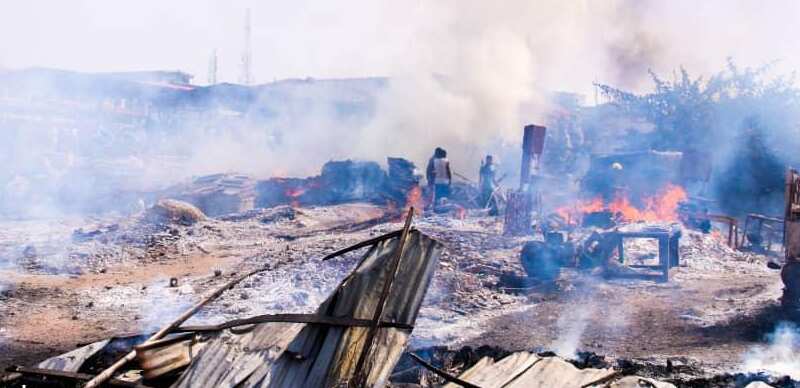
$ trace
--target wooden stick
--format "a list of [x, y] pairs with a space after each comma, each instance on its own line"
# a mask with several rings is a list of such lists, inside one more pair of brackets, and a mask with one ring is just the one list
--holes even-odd
[[356, 365], [354, 379], [359, 387], [366, 386], [366, 381], [368, 378], [368, 372], [364, 370], [364, 364], [374, 342], [374, 338], [377, 333], [389, 294], [392, 285], [397, 273], [401, 259], [405, 251], [407, 239], [411, 229], [411, 224], [414, 214], [414, 208], [412, 205], [409, 209], [395, 255], [390, 263], [390, 269], [389, 276], [385, 282], [372, 320], [372, 324], [367, 334], [367, 338], [360, 354]]
[[[223, 293], [237, 284], [246, 278], [260, 272], [263, 272], [269, 269], [264, 268], [252, 271], [238, 278], [232, 280], [227, 283], [202, 300], [186, 311], [168, 325], [164, 327], [145, 341], [144, 344], [160, 339], [178, 327], [184, 322], [190, 318], [205, 305], [219, 297]], [[109, 367], [98, 374], [87, 383], [83, 388], [94, 388], [99, 386], [112, 377], [114, 373], [129, 362], [135, 359], [136, 351], [134, 349]]]
[[409, 353], [409, 356], [416, 361], [421, 365], [427, 369], [438, 375], [448, 381], [462, 386], [466, 388], [482, 388], [476, 385], [460, 379], [440, 369], [425, 361], [420, 357], [413, 353]]
[[469, 178], [461, 174], [451, 170], [452, 175], [453, 175], [462, 179], [471, 184], [475, 184], [475, 182]]

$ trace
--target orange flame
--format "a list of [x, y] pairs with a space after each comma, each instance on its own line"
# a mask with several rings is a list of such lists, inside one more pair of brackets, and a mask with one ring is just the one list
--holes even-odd
[[289, 205], [294, 208], [300, 207], [299, 197], [303, 195], [308, 189], [304, 187], [296, 187], [294, 188], [287, 188], [284, 193], [290, 200]]
[[410, 207], [414, 207], [415, 211], [415, 215], [421, 215], [425, 206], [421, 187], [415, 184], [406, 194], [406, 205], [404, 209], [403, 214], [407, 213]]
[[644, 205], [643, 208], [638, 208], [632, 204], [627, 196], [618, 196], [609, 204], [604, 204], [601, 198], [594, 198], [588, 201], [581, 202], [576, 205], [558, 208], [554, 211], [565, 220], [569, 222], [577, 219], [580, 215], [592, 212], [607, 210], [617, 214], [622, 220], [630, 222], [641, 221], [678, 221], [678, 205], [688, 197], [685, 191], [681, 186], [668, 183], [662, 191], [654, 196], [646, 198], [642, 201]]
[[297, 187], [293, 188], [290, 188], [286, 189], [285, 194], [288, 197], [292, 198], [296, 198], [304, 194], [308, 189], [303, 187]]
[[605, 206], [602, 199], [598, 197], [587, 201], [582, 201], [572, 206], [566, 206], [558, 208], [555, 211], [559, 216], [569, 224], [575, 224], [580, 215], [593, 212], [601, 211], [605, 209]]

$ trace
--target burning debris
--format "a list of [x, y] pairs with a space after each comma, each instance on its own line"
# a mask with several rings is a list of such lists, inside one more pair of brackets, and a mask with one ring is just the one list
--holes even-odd
[[326, 205], [358, 201], [384, 204], [391, 202], [392, 206], [419, 205], [421, 200], [420, 178], [413, 163], [401, 158], [388, 158], [388, 173], [381, 169], [377, 163], [357, 161], [331, 161], [323, 165], [321, 175], [307, 178], [273, 178], [257, 184], [258, 197], [255, 204], [260, 207], [270, 207], [287, 204], [296, 207], [314, 205]]
[[686, 193], [679, 185], [667, 184], [660, 192], [651, 197], [645, 197], [639, 200], [642, 206], [636, 207], [625, 193], [617, 193], [610, 202], [605, 202], [601, 196], [556, 209], [555, 213], [568, 223], [580, 223], [583, 227], [596, 225], [607, 228], [618, 222], [671, 222], [678, 221], [679, 215], [679, 206], [688, 198]]
[[[786, 175], [784, 216], [774, 215], [783, 164], [796, 163], [794, 129], [781, 125], [777, 142], [768, 138], [770, 126], [797, 122], [796, 112], [765, 119], [767, 110], [746, 107], [796, 106], [797, 89], [766, 83], [734, 68], [708, 82], [681, 73], [681, 81], [656, 80], [656, 92], [640, 96], [603, 85], [594, 85], [608, 102], [585, 107], [579, 95], [559, 94], [539, 116], [546, 125], [525, 125], [520, 145], [485, 128], [509, 127], [535, 110], [502, 109], [509, 120], [498, 120], [483, 99], [464, 98], [460, 79], [437, 75], [430, 80], [465, 117], [442, 114], [436, 105], [422, 109], [481, 129], [461, 136], [424, 136], [431, 126], [453, 124], [418, 116], [418, 105], [385, 102], [388, 79], [292, 80], [260, 85], [191, 85], [189, 75], [180, 72], [94, 75], [46, 70], [0, 73], [0, 123], [14, 128], [0, 158], [15, 165], [0, 176], [0, 213], [21, 219], [0, 220], [0, 353], [2, 365], [38, 363], [36, 367], [15, 366], [0, 381], [1, 386], [147, 385], [152, 386], [530, 386], [666, 387], [796, 385], [797, 308], [800, 303], [800, 177], [793, 169]], [[392, 136], [418, 129], [402, 147], [376, 148], [388, 127]], [[515, 166], [520, 156], [519, 186], [508, 190], [499, 183], [510, 172], [496, 160]], [[232, 278], [208, 299], [199, 293]], [[417, 167], [433, 147], [437, 149], [422, 173]], [[331, 154], [368, 158], [328, 160]], [[37, 94], [39, 78], [52, 82]], [[729, 127], [739, 125], [742, 132], [733, 139]], [[232, 163], [207, 165], [215, 157]], [[734, 110], [735, 121], [721, 120]], [[391, 118], [380, 115], [389, 104]]]
[[167, 195], [192, 204], [196, 206], [205, 214], [212, 217], [251, 210], [255, 207], [256, 195], [256, 181], [244, 175], [228, 174], [216, 174], [196, 178], [188, 185], [167, 190]]

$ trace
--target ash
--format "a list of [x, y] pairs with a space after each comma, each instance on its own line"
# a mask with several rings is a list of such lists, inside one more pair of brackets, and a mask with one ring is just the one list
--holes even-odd
[[[193, 224], [153, 223], [144, 216], [14, 222], [4, 222], [0, 242], [5, 264], [0, 292], [0, 330], [1, 363], [9, 363], [71, 349], [76, 345], [124, 333], [154, 331], [234, 275], [266, 266], [271, 270], [253, 276], [202, 310], [188, 324], [214, 323], [266, 313], [312, 312], [353, 268], [363, 251], [356, 251], [326, 262], [321, 260], [325, 254], [403, 226], [399, 219], [391, 221], [380, 206], [360, 203], [299, 208], [278, 207], [201, 220]], [[762, 324], [781, 294], [778, 272], [767, 268], [767, 256], [731, 249], [717, 236], [684, 229], [680, 248], [681, 266], [672, 269], [670, 282], [606, 279], [565, 267], [551, 288], [525, 282], [519, 258], [521, 247], [532, 238], [502, 236], [502, 220], [473, 214], [462, 219], [432, 214], [416, 218], [414, 226], [446, 244], [412, 337], [411, 349], [491, 345], [510, 350], [534, 349], [551, 350], [569, 358], [588, 351], [604, 355], [608, 359], [635, 359], [653, 363], [692, 363], [700, 374], [739, 371], [750, 348], [771, 328]], [[652, 259], [656, 244], [649, 240], [630, 240], [625, 243], [626, 257], [644, 262]], [[623, 224], [622, 230], [670, 226], [656, 223]], [[577, 229], [572, 238], [592, 231]], [[31, 325], [33, 319], [48, 325]], [[57, 339], [50, 333], [59, 330]]]

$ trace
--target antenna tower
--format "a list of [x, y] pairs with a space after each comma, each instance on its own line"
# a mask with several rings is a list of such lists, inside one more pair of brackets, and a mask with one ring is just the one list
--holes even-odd
[[241, 68], [240, 83], [246, 85], [250, 85], [254, 82], [251, 70], [252, 63], [251, 42], [251, 36], [250, 9], [248, 8], [245, 12], [244, 39], [244, 48], [241, 60]]

